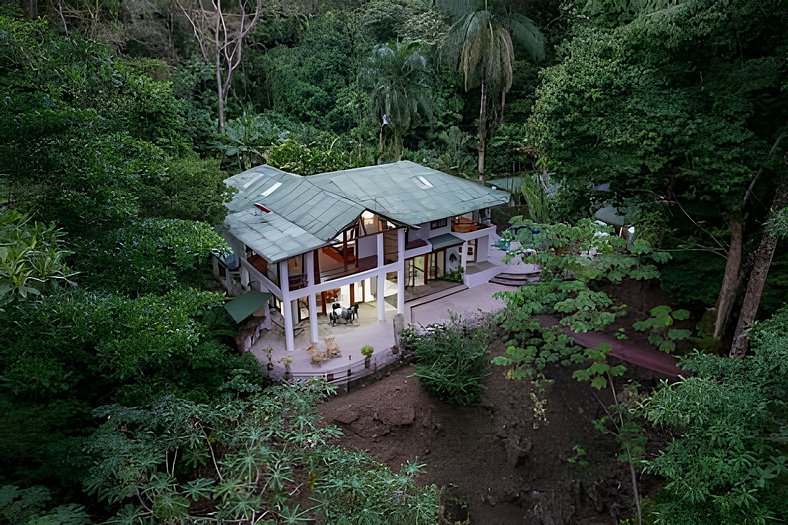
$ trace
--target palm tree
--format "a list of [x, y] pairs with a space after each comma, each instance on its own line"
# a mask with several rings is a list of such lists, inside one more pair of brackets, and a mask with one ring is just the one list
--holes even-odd
[[400, 161], [402, 154], [402, 146], [405, 135], [420, 115], [432, 119], [432, 111], [429, 95], [431, 74], [426, 59], [419, 51], [419, 42], [405, 41], [393, 45], [387, 44], [376, 45], [373, 49], [372, 54], [359, 74], [360, 81], [369, 88], [371, 113], [376, 122], [380, 123], [380, 151], [382, 155], [387, 126], [392, 138], [395, 158]]
[[454, 22], [441, 47], [441, 61], [463, 73], [465, 91], [480, 87], [480, 109], [478, 131], [478, 162], [477, 169], [480, 181], [484, 180], [486, 141], [488, 130], [502, 121], [506, 94], [512, 86], [512, 67], [514, 60], [513, 38], [535, 60], [544, 59], [544, 38], [532, 20], [521, 14], [507, 12], [504, 1], [486, 0], [437, 0], [438, 5], [451, 16]]

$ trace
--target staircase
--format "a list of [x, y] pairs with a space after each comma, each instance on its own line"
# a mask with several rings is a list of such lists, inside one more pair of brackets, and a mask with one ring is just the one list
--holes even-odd
[[518, 288], [522, 286], [537, 283], [539, 279], [540, 272], [536, 271], [535, 272], [521, 273], [516, 273], [502, 272], [491, 278], [489, 282], [501, 285]]

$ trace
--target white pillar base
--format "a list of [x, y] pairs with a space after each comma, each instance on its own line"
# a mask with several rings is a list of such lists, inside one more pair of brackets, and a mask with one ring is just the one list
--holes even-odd
[[385, 299], [384, 295], [385, 291], [385, 273], [378, 275], [377, 280], [377, 295], [376, 295], [378, 315], [378, 322], [385, 322]]
[[292, 301], [288, 300], [282, 302], [282, 307], [284, 319], [285, 342], [286, 350], [289, 351], [295, 351], [294, 334], [293, 311]]
[[317, 314], [316, 299], [315, 294], [310, 294], [308, 300], [309, 311], [310, 331], [310, 336], [311, 343], [316, 344], [318, 343], [318, 323]]
[[405, 230], [402, 228], [398, 230], [398, 248], [397, 271], [397, 309], [398, 313], [404, 315], [405, 313], [405, 234]]

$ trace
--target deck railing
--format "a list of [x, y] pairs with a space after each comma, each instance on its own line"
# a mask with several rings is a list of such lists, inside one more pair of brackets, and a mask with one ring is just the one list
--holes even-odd
[[[331, 368], [309, 371], [291, 371], [289, 381], [301, 381], [313, 378], [319, 378], [324, 380], [329, 384], [336, 386], [346, 385], [371, 375], [387, 367], [401, 363], [410, 357], [410, 353], [401, 350], [394, 354], [391, 349], [386, 349], [379, 352], [373, 353], [368, 367], [363, 360], [361, 361], [351, 362]], [[276, 375], [284, 376], [284, 370], [280, 369]]]

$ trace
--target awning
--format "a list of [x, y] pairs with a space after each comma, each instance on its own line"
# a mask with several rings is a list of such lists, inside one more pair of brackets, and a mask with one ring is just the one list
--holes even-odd
[[224, 308], [238, 324], [249, 317], [256, 311], [269, 301], [272, 295], [271, 293], [263, 293], [256, 290], [250, 290], [224, 304]]
[[429, 239], [429, 242], [432, 244], [433, 250], [436, 250], [450, 246], [463, 243], [463, 239], [451, 234], [447, 233]]

